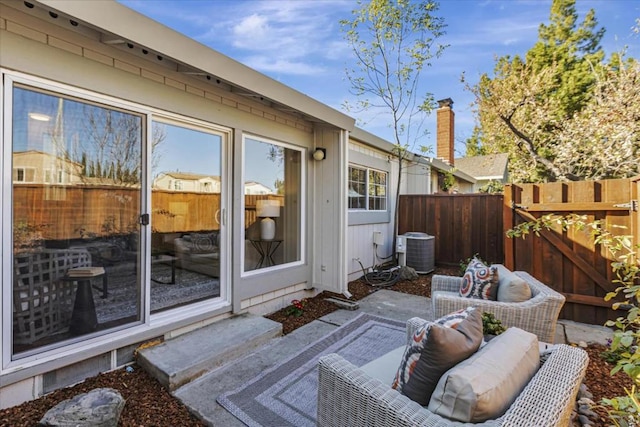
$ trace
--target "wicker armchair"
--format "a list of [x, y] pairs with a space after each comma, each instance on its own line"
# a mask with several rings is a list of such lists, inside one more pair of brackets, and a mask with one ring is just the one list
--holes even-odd
[[13, 341], [17, 344], [29, 344], [53, 334], [68, 330], [75, 295], [73, 282], [61, 280], [70, 268], [91, 266], [91, 255], [87, 250], [59, 249], [43, 249], [33, 253], [18, 254], [14, 255], [13, 290]]
[[455, 311], [472, 305], [483, 311], [492, 313], [506, 327], [514, 326], [537, 335], [540, 341], [554, 343], [558, 315], [565, 301], [565, 297], [534, 278], [526, 272], [517, 271], [513, 272], [529, 284], [532, 294], [531, 299], [517, 303], [464, 298], [458, 295], [463, 278], [459, 277], [434, 275], [432, 279], [431, 298], [434, 316], [438, 318]]
[[[499, 418], [476, 424], [467, 424], [449, 420], [431, 412], [377, 379], [370, 377], [363, 371], [336, 354], [330, 354], [319, 359], [319, 379], [317, 425], [322, 427], [415, 426], [443, 427], [448, 426], [509, 426], [537, 427], [568, 426], [579, 387], [585, 374], [588, 363], [588, 356], [584, 350], [562, 344], [553, 352], [527, 385], [504, 415]], [[412, 328], [423, 321], [419, 319], [412, 319], [407, 326], [408, 337], [412, 336]]]

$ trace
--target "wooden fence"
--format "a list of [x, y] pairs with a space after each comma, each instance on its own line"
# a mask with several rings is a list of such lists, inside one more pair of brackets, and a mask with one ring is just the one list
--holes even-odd
[[502, 216], [503, 196], [486, 194], [435, 194], [431, 195], [400, 195], [398, 230], [400, 235], [406, 232], [424, 232], [435, 237], [435, 261], [440, 264], [456, 265], [477, 253], [487, 261], [502, 263], [504, 256], [503, 246], [504, 242], [502, 233], [503, 227]]
[[[594, 245], [592, 238], [588, 232], [571, 230], [565, 232], [557, 228], [552, 231], [543, 231], [540, 237], [530, 236], [525, 239], [505, 239], [505, 265], [512, 270], [523, 270], [565, 295], [567, 300], [560, 317], [586, 323], [601, 324], [608, 320], [622, 315], [610, 309], [611, 303], [603, 300], [606, 293], [616, 288], [611, 268], [611, 257], [600, 247]], [[640, 224], [637, 209], [639, 178], [627, 179], [558, 183], [511, 185], [505, 187], [504, 206], [504, 230], [547, 214], [562, 215], [572, 213], [586, 216], [586, 221], [603, 220], [607, 229], [615, 233], [633, 235], [635, 242], [640, 242]]]
[[[13, 207], [14, 222], [38, 228], [46, 240], [71, 240], [89, 236], [122, 235], [132, 233], [138, 228], [140, 209], [140, 189], [125, 187], [103, 186], [55, 186], [36, 184], [30, 185], [14, 185]], [[200, 193], [180, 191], [153, 190], [151, 200], [152, 208], [151, 215], [153, 233], [173, 233], [220, 230], [220, 193]], [[283, 197], [278, 195], [245, 195], [245, 226], [249, 227], [256, 222], [255, 202], [260, 199], [277, 199], [284, 205]]]
[[616, 288], [611, 268], [611, 257], [600, 247], [594, 245], [592, 237], [588, 233], [572, 230], [543, 231], [540, 237], [531, 235], [524, 239], [508, 239], [504, 232], [516, 225], [547, 214], [560, 215], [574, 213], [585, 216], [587, 221], [604, 220], [606, 228], [616, 233], [632, 235], [636, 243], [640, 242], [640, 216], [638, 212], [640, 177], [630, 179], [515, 185], [506, 185], [504, 195], [463, 194], [451, 195], [408, 195], [400, 197], [399, 220], [399, 234], [411, 231], [424, 232], [435, 236], [435, 259], [437, 264], [456, 264], [476, 253], [489, 262], [503, 262], [509, 269], [526, 271], [544, 283], [565, 295], [567, 301], [559, 317], [585, 323], [601, 324], [622, 314], [611, 310], [611, 302], [603, 301], [606, 293]]

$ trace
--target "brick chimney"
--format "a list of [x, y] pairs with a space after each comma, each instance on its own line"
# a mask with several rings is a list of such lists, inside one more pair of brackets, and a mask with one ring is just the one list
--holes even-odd
[[437, 118], [437, 158], [447, 163], [452, 166], [454, 165], [454, 119], [455, 115], [452, 109], [453, 102], [451, 98], [447, 98], [438, 101]]

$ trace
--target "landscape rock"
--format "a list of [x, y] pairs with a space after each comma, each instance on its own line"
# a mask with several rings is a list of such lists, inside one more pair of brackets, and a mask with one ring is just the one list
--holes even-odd
[[120, 416], [124, 407], [125, 401], [118, 391], [110, 388], [98, 388], [86, 393], [80, 394], [70, 399], [61, 402], [49, 410], [40, 421], [39, 426], [74, 427], [117, 427]]
[[400, 267], [400, 280], [417, 280], [419, 277], [415, 270], [411, 267], [407, 266], [404, 266]]

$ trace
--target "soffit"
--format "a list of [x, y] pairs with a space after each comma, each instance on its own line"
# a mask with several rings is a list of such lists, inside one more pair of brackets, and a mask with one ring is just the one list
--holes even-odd
[[217, 88], [231, 92], [280, 111], [296, 116], [313, 123], [327, 124], [351, 131], [356, 123], [354, 119], [316, 100], [274, 80], [155, 21], [112, 0], [95, 0], [89, 1], [67, 0], [40, 0], [25, 2], [5, 3], [14, 8], [28, 3], [36, 7], [31, 8], [23, 7], [22, 10], [65, 27], [113, 47], [152, 61], [170, 69], [201, 80]]

